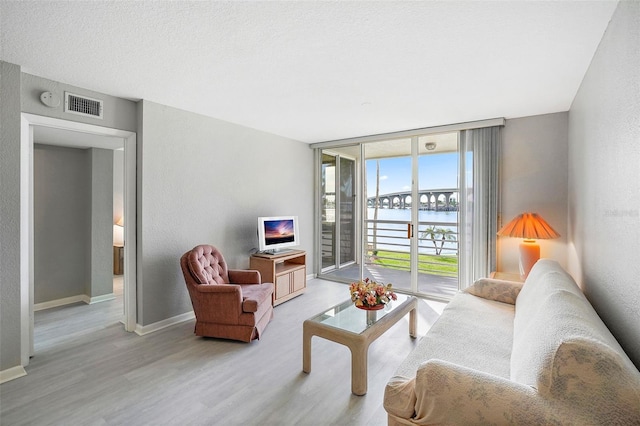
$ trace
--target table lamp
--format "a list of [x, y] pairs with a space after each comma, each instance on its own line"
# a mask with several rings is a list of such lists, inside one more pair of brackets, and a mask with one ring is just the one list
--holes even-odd
[[497, 235], [524, 239], [519, 246], [519, 266], [521, 278], [525, 279], [528, 275], [531, 269], [540, 257], [540, 246], [536, 243], [535, 239], [553, 239], [561, 236], [541, 217], [536, 213], [522, 213], [516, 217], [498, 231]]

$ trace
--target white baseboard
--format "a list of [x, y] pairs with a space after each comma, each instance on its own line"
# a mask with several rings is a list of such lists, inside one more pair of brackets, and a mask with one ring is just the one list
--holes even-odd
[[306, 280], [308, 281], [316, 278], [318, 276], [315, 274], [309, 274], [306, 276]]
[[38, 311], [66, 305], [81, 302], [87, 303], [88, 297], [85, 295], [77, 295], [75, 296], [69, 297], [50, 301], [34, 304], [34, 311]]
[[90, 297], [90, 298], [85, 295], [86, 301], [85, 299], [85, 303], [89, 304], [93, 304], [107, 301], [116, 299], [114, 293], [110, 293], [103, 295], [94, 297]]
[[193, 311], [179, 315], [154, 323], [144, 326], [142, 326], [139, 324], [136, 325], [135, 333], [141, 336], [154, 332], [158, 331], [167, 327], [186, 321], [196, 318]]
[[90, 297], [86, 295], [78, 295], [60, 299], [34, 304], [34, 311], [38, 311], [52, 308], [76, 303], [83, 302], [87, 304], [91, 304], [98, 303], [115, 299], [114, 293], [110, 293], [103, 295], [94, 297]]
[[0, 384], [22, 377], [27, 375], [27, 373], [23, 366], [18, 366], [14, 367], [4, 370], [0, 371]]

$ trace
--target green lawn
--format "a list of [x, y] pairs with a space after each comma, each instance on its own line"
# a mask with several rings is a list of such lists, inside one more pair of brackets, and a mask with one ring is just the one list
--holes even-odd
[[[439, 255], [433, 255], [419, 254], [419, 272], [445, 276], [457, 277], [458, 272], [458, 260], [457, 256]], [[376, 256], [373, 261], [374, 264], [382, 266], [386, 268], [404, 270], [410, 270], [409, 253], [378, 250]], [[368, 254], [371, 256], [371, 252]]]

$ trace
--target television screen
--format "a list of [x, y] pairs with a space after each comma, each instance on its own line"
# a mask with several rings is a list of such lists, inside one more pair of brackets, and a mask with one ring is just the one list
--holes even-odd
[[284, 248], [295, 246], [299, 245], [299, 235], [297, 220], [297, 216], [281, 216], [277, 217], [258, 217], [258, 228], [259, 250], [262, 251], [277, 252]]
[[294, 223], [293, 219], [286, 219], [282, 220], [268, 220], [264, 222], [265, 236], [265, 244], [269, 246], [277, 244], [292, 242], [295, 240], [294, 227]]

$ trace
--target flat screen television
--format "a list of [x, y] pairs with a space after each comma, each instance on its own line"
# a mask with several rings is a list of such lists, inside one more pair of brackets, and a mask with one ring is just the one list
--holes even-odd
[[258, 217], [258, 230], [259, 252], [276, 253], [286, 251], [291, 247], [299, 246], [299, 235], [298, 220], [297, 216], [280, 216], [276, 217]]

